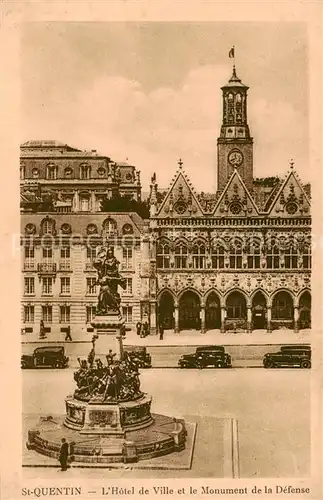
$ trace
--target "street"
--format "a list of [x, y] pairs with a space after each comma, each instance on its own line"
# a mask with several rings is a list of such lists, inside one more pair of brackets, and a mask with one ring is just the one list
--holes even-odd
[[[241, 478], [260, 477], [307, 477], [310, 471], [310, 371], [296, 369], [266, 370], [261, 368], [247, 369], [234, 368], [219, 370], [209, 369], [203, 370], [155, 369], [141, 370], [141, 386], [144, 391], [153, 395], [152, 411], [173, 416], [233, 417], [238, 420], [239, 438], [240, 474]], [[75, 387], [72, 369], [60, 370], [26, 370], [22, 372], [23, 388], [23, 414], [65, 414], [64, 398], [67, 394], [72, 393]], [[123, 471], [119, 470], [109, 471], [109, 477], [183, 477], [190, 477], [190, 472], [135, 470]], [[67, 473], [73, 477], [104, 477], [106, 472], [96, 469], [72, 469]], [[41, 476], [40, 470], [24, 469], [25, 478]], [[196, 447], [195, 453], [203, 453], [203, 446], [213, 446], [207, 442]], [[55, 469], [45, 469], [44, 478], [55, 474]]]
[[[280, 344], [275, 345], [225, 345], [226, 352], [231, 355], [233, 367], [262, 366], [263, 355], [268, 352], [276, 352], [280, 350]], [[196, 349], [196, 345], [178, 345], [174, 346], [162, 345], [160, 346], [148, 346], [147, 351], [151, 356], [152, 364], [153, 368], [174, 368], [178, 367], [178, 361], [182, 354], [194, 353]], [[78, 368], [79, 366], [77, 359], [78, 356], [87, 356], [92, 345], [88, 342], [83, 342], [73, 343], [64, 343], [66, 355], [69, 357], [69, 366], [72, 368]], [[22, 351], [23, 354], [32, 354], [33, 350], [41, 345], [56, 345], [47, 343], [37, 344], [23, 344]], [[115, 351], [115, 340], [111, 338], [111, 348]]]

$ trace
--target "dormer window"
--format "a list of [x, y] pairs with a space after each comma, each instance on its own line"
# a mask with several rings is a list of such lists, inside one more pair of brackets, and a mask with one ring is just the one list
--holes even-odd
[[38, 179], [39, 177], [39, 170], [37, 168], [33, 168], [32, 171], [32, 176], [34, 179]]
[[58, 167], [52, 162], [47, 165], [46, 174], [46, 178], [49, 180], [53, 180], [57, 179]]
[[91, 167], [89, 164], [85, 163], [80, 165], [80, 179], [90, 179], [91, 177]]

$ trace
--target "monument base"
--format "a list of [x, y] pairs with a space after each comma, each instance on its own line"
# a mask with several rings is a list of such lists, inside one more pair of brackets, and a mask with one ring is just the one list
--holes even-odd
[[152, 423], [148, 426], [139, 430], [125, 431], [122, 436], [91, 432], [92, 435], [65, 427], [64, 417], [55, 417], [55, 420], [50, 417], [40, 419], [38, 423], [33, 429], [28, 431], [28, 436], [26, 445], [28, 450], [34, 450], [43, 455], [58, 459], [63, 436], [68, 441], [70, 449], [70, 461], [75, 463], [94, 464], [129, 463], [153, 458], [184, 450], [187, 433], [184, 420], [156, 414], [152, 414]]
[[125, 321], [119, 312], [115, 312], [104, 315], [97, 315], [91, 322], [91, 326], [94, 328], [96, 337], [96, 342], [95, 346], [96, 354], [101, 355], [106, 355], [111, 348], [113, 343], [117, 353], [117, 357], [120, 358], [122, 350], [122, 332], [124, 325]]

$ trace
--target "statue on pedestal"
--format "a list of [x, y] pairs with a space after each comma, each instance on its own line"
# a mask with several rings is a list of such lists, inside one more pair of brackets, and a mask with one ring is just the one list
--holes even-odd
[[101, 250], [93, 263], [93, 267], [97, 269], [98, 277], [96, 284], [100, 285], [100, 289], [98, 298], [97, 315], [105, 315], [111, 313], [119, 313], [121, 300], [118, 290], [118, 286], [121, 286], [124, 290], [126, 286], [126, 279], [121, 276], [118, 270], [119, 262], [115, 257], [113, 248], [109, 246], [109, 248]]

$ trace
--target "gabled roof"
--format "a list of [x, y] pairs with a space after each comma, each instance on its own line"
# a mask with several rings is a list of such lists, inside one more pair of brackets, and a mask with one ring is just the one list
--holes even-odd
[[259, 211], [246, 186], [236, 168], [234, 171], [216, 203], [214, 211], [212, 215], [217, 216], [249, 216], [247, 217], [259, 215]]
[[278, 190], [270, 206], [267, 206], [268, 214], [269, 216], [280, 217], [282, 216], [289, 217], [293, 216], [310, 215], [310, 201], [301, 183], [301, 182], [293, 168], [292, 167]]
[[203, 212], [197, 196], [190, 180], [180, 164], [171, 182], [166, 195], [157, 211], [157, 217], [183, 217], [202, 216]]

